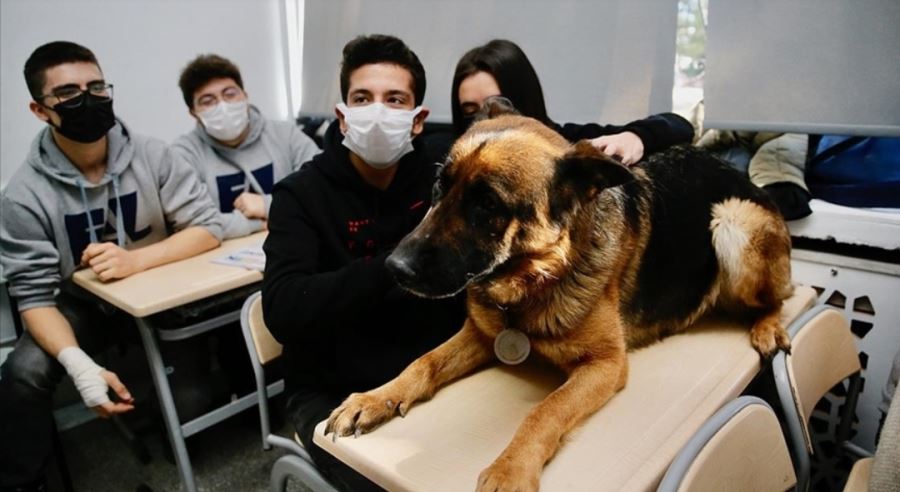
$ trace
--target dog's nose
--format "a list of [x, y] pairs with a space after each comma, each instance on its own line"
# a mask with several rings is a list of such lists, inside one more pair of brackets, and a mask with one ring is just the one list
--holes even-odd
[[413, 268], [409, 259], [405, 256], [394, 253], [394, 254], [389, 255], [385, 262], [386, 267], [400, 284], [413, 279], [416, 277], [416, 272]]

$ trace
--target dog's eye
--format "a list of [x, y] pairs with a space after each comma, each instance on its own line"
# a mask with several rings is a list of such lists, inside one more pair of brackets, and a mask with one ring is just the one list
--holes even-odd
[[477, 207], [486, 212], [495, 212], [499, 209], [501, 205], [498, 198], [494, 194], [489, 194], [484, 196], [476, 203], [476, 207]]
[[504, 214], [505, 208], [504, 204], [494, 192], [490, 191], [491, 192], [481, 193], [471, 202], [471, 207], [472, 219], [476, 222], [492, 220], [498, 216]]

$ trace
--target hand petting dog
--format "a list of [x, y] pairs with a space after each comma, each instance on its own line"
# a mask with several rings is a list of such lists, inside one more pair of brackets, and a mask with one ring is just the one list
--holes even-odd
[[644, 148], [643, 141], [635, 134], [631, 132], [624, 132], [618, 134], [602, 136], [590, 140], [591, 144], [600, 151], [626, 165], [630, 166], [639, 162], [644, 154]]

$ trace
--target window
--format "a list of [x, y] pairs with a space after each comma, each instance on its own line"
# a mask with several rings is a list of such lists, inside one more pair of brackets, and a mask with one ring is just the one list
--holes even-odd
[[693, 108], [703, 97], [703, 85], [706, 69], [706, 28], [708, 8], [708, 0], [679, 0], [676, 36], [676, 48], [673, 91], [673, 111], [689, 119]]

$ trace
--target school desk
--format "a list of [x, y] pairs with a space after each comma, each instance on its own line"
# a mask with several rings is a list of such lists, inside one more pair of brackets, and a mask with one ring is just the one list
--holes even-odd
[[[155, 326], [148, 318], [158, 313], [262, 281], [262, 272], [220, 264], [212, 262], [240, 250], [261, 244], [267, 235], [264, 231], [247, 237], [224, 241], [219, 247], [197, 256], [164, 265], [113, 282], [101, 282], [90, 268], [74, 273], [74, 282], [91, 293], [133, 316], [138, 326], [160, 402], [167, 431], [179, 471], [186, 490], [192, 492], [197, 490], [184, 439], [239, 412], [256, 404], [257, 400], [254, 392], [182, 424], [178, 417], [159, 347], [159, 341], [183, 340], [201, 334], [239, 319], [241, 308], [188, 326], [176, 327]], [[270, 395], [281, 391], [278, 383], [269, 388]]]
[[[750, 345], [747, 328], [737, 322], [719, 318], [706, 318], [686, 332], [629, 354], [629, 380], [625, 388], [565, 438], [557, 455], [543, 469], [541, 491], [641, 491], [655, 489], [675, 455], [702, 423], [725, 403], [738, 396], [760, 370], [759, 356]], [[561, 372], [529, 362], [516, 366], [495, 365], [440, 389], [432, 400], [411, 406], [405, 418], [397, 417], [368, 434], [335, 438], [323, 435], [325, 421], [316, 426], [315, 443], [389, 491], [474, 491], [479, 473], [499, 455], [529, 411], [565, 380]], [[785, 304], [782, 319], [786, 325], [811, 306], [816, 298], [815, 290], [801, 286]]]

